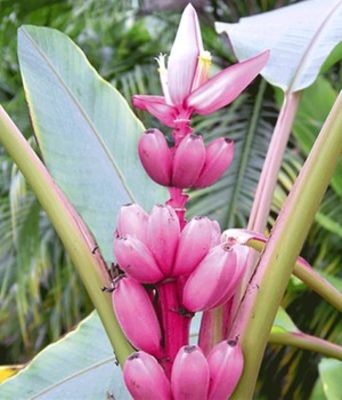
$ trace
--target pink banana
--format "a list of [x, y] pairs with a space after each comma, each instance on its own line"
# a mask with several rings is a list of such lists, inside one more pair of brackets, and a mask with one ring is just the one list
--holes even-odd
[[201, 349], [197, 346], [183, 346], [179, 351], [174, 361], [171, 376], [171, 386], [174, 400], [207, 400], [209, 384], [209, 368], [208, 363]]
[[236, 259], [234, 252], [227, 248], [222, 243], [212, 249], [193, 272], [190, 275], [184, 287], [182, 301], [185, 308], [190, 311], [194, 312], [207, 310], [215, 306], [221, 297], [224, 290], [229, 284], [235, 273]]
[[165, 186], [170, 186], [171, 173], [172, 157], [171, 152], [167, 144], [165, 137], [162, 132], [157, 129], [148, 129], [140, 139], [138, 147], [138, 151], [141, 162], [148, 175], [156, 182]]
[[221, 229], [219, 224], [216, 220], [212, 220], [211, 222], [212, 224], [212, 229], [211, 246], [209, 247], [214, 247], [220, 243], [221, 241]]
[[171, 400], [171, 392], [170, 383], [165, 374], [161, 366], [153, 356], [142, 351], [140, 351], [132, 354], [126, 361], [123, 368], [123, 375], [125, 383], [134, 400], [148, 400], [152, 399], [165, 400]]
[[147, 232], [147, 240], [148, 246], [152, 252], [161, 270], [167, 277], [171, 272], [178, 243], [180, 232], [179, 220], [175, 211], [172, 207], [163, 205], [158, 205], [153, 207], [149, 218]]
[[225, 138], [218, 138], [213, 141], [207, 146], [206, 151], [206, 157], [204, 166], [201, 172], [199, 177], [194, 186], [197, 188], [201, 188], [209, 186], [216, 182], [224, 173], [230, 165], [233, 159], [234, 153], [234, 144], [232, 140]]
[[214, 226], [213, 227], [212, 221], [205, 217], [195, 217], [188, 223], [182, 231], [180, 237], [175, 261], [172, 273], [173, 276], [177, 276], [190, 274], [196, 267], [210, 249]]
[[124, 236], [117, 236], [114, 240], [114, 253], [121, 269], [133, 278], [142, 283], [155, 283], [163, 279], [163, 275], [154, 258], [151, 252], [144, 243], [132, 236], [128, 235]]
[[143, 286], [133, 279], [129, 277], [123, 277], [117, 284], [112, 294], [112, 298], [114, 311], [122, 329], [127, 337], [134, 347], [160, 357], [162, 352], [161, 345], [161, 339], [162, 339], [160, 326], [154, 309], [151, 301]]
[[146, 231], [148, 218], [148, 214], [137, 204], [132, 204], [121, 207], [118, 215], [117, 226], [117, 231], [120, 237], [128, 234], [133, 236], [142, 241], [146, 238]]
[[172, 185], [179, 188], [188, 188], [194, 186], [204, 165], [206, 153], [205, 147], [202, 136], [198, 136], [190, 133], [189, 135], [185, 136], [176, 149], [174, 156], [172, 167]]
[[208, 360], [210, 372], [210, 377], [209, 400], [227, 400], [233, 392], [240, 378], [243, 368], [243, 354], [240, 345], [234, 340], [230, 341], [224, 341], [217, 344], [211, 351], [208, 356]]
[[227, 287], [223, 289], [221, 297], [217, 301], [214, 305], [214, 307], [226, 303], [234, 294], [240, 283], [244, 273], [246, 264], [250, 249], [246, 246], [236, 244], [232, 246], [232, 250], [236, 256], [235, 271], [233, 276], [230, 282]]

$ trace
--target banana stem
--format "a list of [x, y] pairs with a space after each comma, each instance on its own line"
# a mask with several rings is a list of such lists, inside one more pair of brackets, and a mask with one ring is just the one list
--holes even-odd
[[279, 215], [270, 237], [251, 280], [239, 309], [231, 334], [240, 337], [245, 359], [244, 371], [238, 386], [231, 399], [248, 399], [252, 398], [256, 381], [265, 349], [276, 313], [285, 291], [295, 263], [300, 252], [322, 198], [328, 186], [342, 151], [341, 133], [342, 129], [342, 94], [340, 94], [323, 127]]

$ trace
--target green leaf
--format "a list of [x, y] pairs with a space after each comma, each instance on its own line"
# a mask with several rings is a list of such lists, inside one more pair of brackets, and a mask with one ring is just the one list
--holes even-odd
[[282, 307], [279, 307], [276, 317], [273, 323], [272, 330], [273, 333], [282, 332], [300, 332], [299, 330], [294, 323], [291, 318], [287, 313]]
[[[313, 85], [305, 91], [301, 99], [300, 105], [293, 126], [293, 132], [302, 150], [304, 151], [305, 155], [308, 155], [318, 134], [334, 103], [337, 97], [337, 94], [328, 80], [323, 77], [319, 77], [314, 85]], [[331, 184], [335, 191], [342, 197], [342, 161], [340, 161], [332, 180]]]
[[227, 33], [237, 58], [241, 60], [251, 57], [266, 49], [271, 51], [270, 59], [262, 74], [267, 81], [276, 86], [280, 87], [285, 91], [294, 92], [304, 89], [312, 84], [318, 76], [321, 66], [334, 48], [342, 39], [342, 0], [312, 0], [303, 2], [266, 13], [240, 19], [239, 23], [230, 24], [217, 22], [216, 27], [219, 33]]
[[342, 387], [341, 383], [342, 371], [342, 362], [334, 359], [327, 358], [323, 358], [319, 364], [319, 373], [322, 383], [324, 392], [327, 400], [340, 400], [342, 397]]
[[310, 400], [327, 400], [326, 396], [325, 396], [323, 387], [321, 379], [318, 378], [312, 391], [310, 398]]
[[112, 240], [118, 210], [124, 203], [135, 202], [148, 209], [155, 203], [166, 200], [166, 190], [149, 179], [141, 166], [137, 156], [137, 141], [144, 128], [140, 121], [136, 118], [119, 92], [97, 74], [80, 49], [64, 34], [54, 29], [30, 26], [25, 26], [19, 29], [18, 52], [22, 76], [35, 132], [46, 163], [54, 179], [88, 225], [94, 236], [107, 262], [113, 261], [112, 250]]
[[51, 344], [42, 351], [22, 370], [15, 376], [9, 379], [0, 386], [0, 399], [5, 400], [18, 399], [22, 400], [31, 399], [55, 399], [89, 399], [105, 399], [111, 392], [116, 399], [130, 399], [124, 385], [120, 368], [116, 366], [111, 346], [96, 312], [94, 312], [81, 322], [76, 329], [55, 343]]
[[331, 67], [342, 59], [342, 40], [341, 43], [338, 44], [330, 54], [322, 66], [320, 72], [323, 73], [327, 72]]

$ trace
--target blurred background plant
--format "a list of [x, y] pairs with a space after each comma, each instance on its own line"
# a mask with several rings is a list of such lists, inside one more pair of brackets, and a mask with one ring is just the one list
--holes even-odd
[[[31, 24], [53, 27], [66, 33], [83, 49], [90, 61], [103, 77], [114, 84], [129, 101], [132, 94], [160, 93], [159, 79], [154, 58], [161, 52], [168, 53], [172, 42], [181, 10], [187, 1], [54, 0], [34, 0], [20, 1], [0, 0], [0, 101], [37, 151], [25, 102], [16, 54], [16, 31], [21, 24]], [[42, 348], [68, 331], [92, 310], [92, 306], [63, 248], [46, 216], [16, 167], [0, 146], [1, 177], [0, 182], [0, 355], [0, 365], [27, 361]], [[256, 186], [280, 105], [280, 94], [260, 78], [228, 108], [206, 118], [196, 117], [194, 127], [196, 131], [204, 134], [205, 141], [225, 134], [235, 140], [236, 152], [234, 162], [228, 173], [212, 188], [192, 193], [190, 214], [208, 215], [219, 220], [222, 228], [246, 226]], [[339, 45], [322, 69], [321, 76], [303, 96], [274, 197], [272, 213], [268, 224], [270, 228], [338, 92], [342, 85], [341, 58], [342, 49]], [[316, 380], [319, 356], [293, 349], [272, 346], [268, 348], [258, 388], [258, 398], [274, 399], [283, 398], [308, 398]], [[303, 254], [315, 267], [342, 289], [340, 265], [342, 260], [342, 175], [340, 166], [310, 232]], [[215, 20], [235, 22], [241, 17], [273, 9], [296, 1], [265, 0], [193, 1], [200, 14], [205, 45], [213, 54], [213, 69], [222, 67], [235, 60], [226, 39], [216, 34], [213, 25]], [[301, 330], [337, 342], [342, 340], [341, 324], [338, 313], [294, 278], [290, 283], [283, 305]], [[159, 125], [146, 112], [138, 114], [147, 127]]]

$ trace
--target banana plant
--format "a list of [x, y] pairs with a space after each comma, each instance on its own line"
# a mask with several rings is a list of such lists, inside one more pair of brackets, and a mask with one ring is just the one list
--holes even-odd
[[[4, 109], [0, 107], [0, 140], [27, 180], [48, 215], [71, 258], [97, 311], [109, 340], [98, 363], [87, 360], [85, 373], [79, 375], [73, 367], [58, 373], [47, 383], [24, 384], [36, 376], [34, 364], [43, 370], [50, 357], [49, 349], [18, 374], [0, 386], [2, 398], [14, 398], [19, 384], [21, 397], [74, 396], [83, 378], [103, 372], [102, 379], [90, 396], [103, 394], [140, 399], [154, 398], [169, 399], [198, 398], [203, 399], [252, 398], [260, 366], [267, 342], [295, 346], [342, 360], [342, 346], [298, 330], [283, 310], [278, 310], [292, 274], [338, 310], [342, 311], [342, 294], [327, 280], [316, 272], [300, 255], [306, 236], [337, 165], [342, 151], [342, 94], [338, 97], [268, 237], [262, 235], [268, 217], [275, 184], [302, 91], [314, 82], [324, 61], [342, 38], [342, 2], [312, 0], [260, 15], [246, 18], [235, 24], [218, 24], [218, 30], [227, 32], [239, 62], [211, 76], [211, 54], [203, 46], [197, 13], [190, 4], [185, 8], [167, 63], [164, 55], [158, 58], [162, 95], [135, 95], [132, 100], [133, 106], [156, 117], [165, 129], [145, 129], [118, 91], [99, 76], [80, 49], [63, 33], [48, 28], [24, 26], [18, 31], [18, 53], [23, 82], [33, 127], [44, 162], [34, 152]], [[206, 190], [227, 172], [234, 158], [234, 143], [230, 138], [220, 137], [206, 144], [192, 126], [193, 115], [209, 115], [233, 102], [259, 73], [269, 82], [285, 91], [284, 100], [269, 148], [246, 229], [231, 229], [223, 231], [217, 221], [204, 216], [187, 217], [189, 191]], [[105, 372], [101, 368], [113, 362], [121, 365], [126, 388], [113, 389], [114, 382], [108, 384], [111, 374], [119, 379], [120, 373], [111, 365]], [[97, 328], [99, 321], [94, 315], [82, 328], [82, 339], [90, 342], [99, 338], [83, 327]], [[198, 342], [190, 344], [192, 320], [200, 315]], [[265, 85], [264, 83], [254, 105], [258, 110]], [[60, 351], [67, 351], [68, 345], [64, 341]], [[115, 357], [108, 354], [108, 346], [112, 347]], [[302, 22], [303, 12], [311, 17]]]

